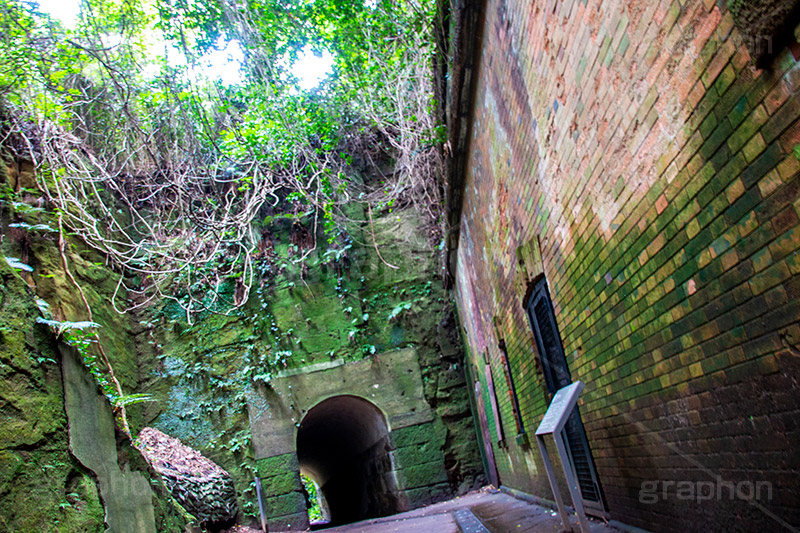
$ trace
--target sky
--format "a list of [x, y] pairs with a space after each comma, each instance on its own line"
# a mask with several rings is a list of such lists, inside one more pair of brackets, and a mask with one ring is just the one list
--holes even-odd
[[310, 90], [318, 86], [323, 79], [330, 73], [333, 65], [333, 57], [326, 51], [320, 56], [315, 55], [307, 46], [299, 56], [292, 69], [292, 73], [299, 79], [300, 88], [304, 90]]
[[204, 73], [210, 77], [220, 79], [224, 84], [230, 85], [242, 82], [240, 67], [244, 59], [243, 51], [237, 41], [232, 41], [225, 43], [221, 37], [217, 44], [220, 50], [214, 50], [204, 55], [199, 61], [204, 64], [207, 69]]
[[78, 17], [80, 8], [80, 0], [37, 0], [41, 10], [60, 20], [68, 28], [73, 28]]
[[[201, 60], [203, 73], [215, 78], [219, 78], [223, 83], [229, 85], [241, 82], [240, 66], [243, 60], [243, 53], [238, 43], [234, 41], [226, 44], [223, 49], [210, 52]], [[293, 67], [292, 72], [298, 79], [301, 90], [311, 90], [318, 86], [323, 79], [330, 73], [333, 63], [333, 58], [328, 52], [324, 52], [321, 57], [316, 56], [307, 48], [299, 56]], [[80, 0], [37, 0], [41, 10], [60, 20], [67, 28], [74, 29], [80, 10]]]

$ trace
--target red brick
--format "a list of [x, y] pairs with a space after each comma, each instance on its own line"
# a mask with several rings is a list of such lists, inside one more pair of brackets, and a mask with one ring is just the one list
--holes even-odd
[[[475, 103], [474, 137], [470, 143], [457, 289], [460, 316], [471, 350], [478, 353], [493, 333], [483, 330], [500, 308], [508, 310], [507, 334], [520, 340], [509, 344], [509, 359], [518, 372], [521, 409], [527, 426], [535, 427], [546, 406], [541, 369], [537, 367], [521, 295], [504, 262], [533, 235], [540, 238], [544, 266], [573, 379], [588, 383], [581, 410], [612, 512], [646, 529], [692, 530], [720, 528], [714, 517], [731, 516], [715, 501], [701, 512], [676, 506], [644, 509], [629, 489], [642, 479], [683, 479], [687, 466], [662, 446], [630, 432], [636, 419], [671, 444], [705, 449], [704, 461], [736, 461], [730, 466], [778, 477], [785, 467], [777, 458], [764, 459], [773, 444], [758, 442], [754, 424], [747, 426], [746, 413], [772, 410], [777, 403], [794, 413], [800, 408], [791, 372], [775, 372], [779, 324], [800, 321], [800, 307], [791, 296], [800, 292], [798, 246], [800, 201], [796, 195], [798, 117], [792, 94], [800, 69], [782, 64], [755, 71], [728, 9], [713, 1], [623, 3], [619, 1], [554, 4], [556, 13], [546, 13], [538, 3], [510, 0], [486, 10], [483, 59], [477, 81], [483, 89]], [[547, 481], [540, 469], [526, 468], [527, 452], [512, 443], [498, 453], [501, 478], [507, 485], [545, 495]], [[750, 110], [731, 132], [720, 126], [743, 96]], [[626, 34], [632, 41], [622, 58], [610, 46]], [[511, 214], [500, 215], [500, 198], [519, 199]], [[746, 514], [737, 516], [737, 528], [763, 528]], [[519, 124], [537, 122], [537, 135], [517, 124], [523, 108], [531, 111]], [[573, 74], [582, 57], [590, 58], [578, 85]], [[766, 400], [761, 392], [776, 386], [782, 400]], [[515, 18], [500, 21], [501, 6], [515, 10]], [[512, 70], [521, 68], [525, 84], [512, 84]], [[506, 118], [499, 116], [499, 102], [514, 110]], [[527, 61], [515, 62], [510, 43]], [[746, 444], [753, 449], [732, 454], [727, 451]], [[783, 505], [781, 514], [796, 512]]]

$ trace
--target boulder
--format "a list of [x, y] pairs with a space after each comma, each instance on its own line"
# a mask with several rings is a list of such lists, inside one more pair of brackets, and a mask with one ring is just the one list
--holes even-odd
[[219, 527], [231, 524], [237, 512], [236, 492], [229, 473], [191, 447], [184, 445], [181, 441], [153, 428], [145, 428], [139, 433], [137, 446], [148, 461], [164, 480], [165, 484], [177, 501], [204, 526]]

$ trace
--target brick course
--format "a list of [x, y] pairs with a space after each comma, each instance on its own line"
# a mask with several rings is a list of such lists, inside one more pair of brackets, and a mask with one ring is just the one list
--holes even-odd
[[[581, 411], [612, 518], [653, 530], [739, 529], [800, 523], [800, 454], [792, 444], [800, 441], [800, 392], [797, 385], [800, 332], [800, 222], [800, 66], [788, 47], [778, 53], [767, 69], [756, 69], [728, 10], [714, 2], [566, 1], [548, 4], [503, 0], [487, 3], [464, 185], [455, 277], [459, 311], [476, 376], [483, 375], [483, 353], [488, 352], [495, 377], [504, 375], [498, 337], [504, 338], [525, 427], [532, 432], [549, 403], [522, 299], [518, 250], [535, 239], [541, 252], [541, 271], [547, 278], [572, 377], [586, 382]], [[493, 438], [501, 483], [543, 497], [551, 497], [538, 451], [517, 443], [515, 422], [505, 379], [493, 380], [506, 439], [502, 449]], [[656, 506], [640, 502], [642, 482], [714, 481], [718, 475], [724, 481], [770, 481], [773, 498], [754, 505], [742, 500], [698, 501], [678, 498], [674, 485]]]

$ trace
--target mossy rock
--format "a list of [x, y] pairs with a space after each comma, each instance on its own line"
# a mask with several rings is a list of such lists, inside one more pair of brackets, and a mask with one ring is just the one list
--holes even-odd
[[32, 293], [26, 282], [4, 262], [0, 260], [0, 323], [3, 329], [0, 345], [0, 530], [26, 532], [31, 531], [98, 532], [104, 530], [102, 506], [94, 482], [75, 461], [69, 452], [66, 415], [64, 411], [63, 390], [52, 334], [46, 327], [34, 325], [39, 313]]

